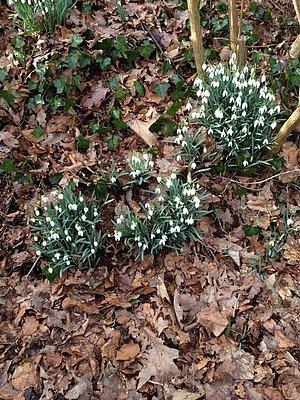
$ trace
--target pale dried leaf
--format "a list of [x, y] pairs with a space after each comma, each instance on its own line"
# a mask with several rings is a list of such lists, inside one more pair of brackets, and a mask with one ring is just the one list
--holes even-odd
[[156, 135], [151, 132], [150, 132], [149, 128], [155, 121], [155, 119], [151, 119], [150, 121], [145, 122], [138, 119], [134, 119], [130, 121], [127, 121], [127, 124], [133, 131], [135, 133], [149, 146], [152, 147], [157, 145], [157, 140]]
[[135, 358], [140, 352], [140, 346], [136, 343], [130, 342], [132, 343], [126, 343], [123, 345], [121, 347], [117, 352], [116, 356], [116, 360], [124, 361], [127, 360], [131, 360]]

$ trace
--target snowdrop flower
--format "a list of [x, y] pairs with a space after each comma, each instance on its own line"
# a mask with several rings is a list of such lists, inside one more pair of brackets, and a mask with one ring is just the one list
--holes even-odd
[[37, 256], [41, 256], [41, 251], [40, 250], [36, 250], [36, 254]]
[[191, 103], [188, 102], [186, 106], [186, 110], [189, 111], [193, 108], [192, 107]]
[[62, 200], [64, 196], [63, 195], [62, 193], [59, 193], [58, 196], [57, 196], [59, 200]]
[[91, 250], [91, 254], [95, 254], [95, 249], [92, 248]]
[[183, 214], [186, 215], [190, 212], [188, 210], [185, 206], [183, 209]]
[[243, 165], [245, 168], [248, 164], [248, 161], [246, 160], [243, 161]]
[[72, 240], [70, 236], [67, 236], [66, 239], [66, 241], [71, 241]]
[[294, 224], [294, 221], [290, 218], [288, 218], [286, 222], [288, 226], [290, 226]]
[[118, 231], [115, 230], [114, 232], [114, 236], [116, 241], [120, 241], [120, 240], [122, 236], [122, 232]]
[[277, 124], [278, 123], [274, 122], [272, 123], [271, 124], [271, 129], [275, 129], [277, 125]]
[[161, 192], [160, 188], [158, 186], [155, 190], [155, 191], [156, 194], [160, 194]]
[[87, 218], [86, 215], [82, 215], [82, 218], [81, 216], [82, 221], [86, 221]]
[[181, 155], [178, 154], [176, 157], [176, 159], [178, 162], [181, 161], [182, 158]]
[[158, 176], [157, 178], [156, 178], [158, 183], [161, 183], [162, 179], [162, 178]]
[[60, 253], [55, 253], [54, 258], [59, 259], [60, 259], [61, 256]]
[[191, 217], [185, 220], [185, 222], [189, 225], [193, 225], [194, 223], [194, 219]]
[[117, 180], [116, 177], [112, 176], [110, 179], [110, 181], [113, 185]]
[[47, 243], [47, 241], [43, 240], [42, 245], [44, 247], [46, 247]]
[[216, 118], [221, 119], [223, 118], [223, 112], [219, 109], [217, 109], [214, 114]]
[[130, 228], [131, 226], [131, 230], [135, 230], [135, 229], [137, 226], [138, 225], [134, 222], [132, 222]]
[[194, 169], [192, 170], [196, 169], [196, 165], [197, 166], [195, 162], [192, 162], [191, 165], [191, 169]]

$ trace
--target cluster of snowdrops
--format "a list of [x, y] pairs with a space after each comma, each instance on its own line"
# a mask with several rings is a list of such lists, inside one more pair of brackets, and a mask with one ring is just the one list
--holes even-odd
[[[260, 164], [269, 164], [268, 156], [275, 137], [274, 131], [280, 110], [274, 95], [267, 88], [265, 75], [256, 78], [254, 69], [247, 66], [241, 69], [237, 65], [234, 55], [227, 66], [222, 63], [215, 65], [204, 65], [204, 74], [196, 78], [194, 84], [194, 94], [186, 106], [186, 115], [178, 128], [174, 143], [178, 150], [174, 157], [189, 173], [179, 175], [172, 171], [168, 176], [158, 176], [154, 157], [149, 153], [134, 153], [127, 162], [127, 171], [120, 171], [112, 164], [111, 171], [107, 174], [106, 186], [113, 195], [100, 203], [94, 199], [88, 200], [69, 187], [43, 196], [31, 221], [35, 244], [36, 254], [47, 262], [44, 272], [48, 278], [52, 278], [72, 267], [86, 268], [97, 265], [106, 246], [113, 241], [120, 246], [125, 246], [138, 258], [143, 259], [147, 253], [153, 257], [163, 248], [180, 251], [188, 240], [202, 240], [198, 222], [207, 212], [204, 199], [208, 194], [198, 184], [195, 177], [203, 165], [203, 160], [207, 151], [207, 143], [213, 142], [219, 154], [222, 164], [241, 169]], [[113, 194], [120, 188], [125, 191], [131, 188], [133, 193], [137, 193], [137, 201], [140, 207], [127, 205], [119, 207], [112, 228], [103, 233], [102, 220], [103, 210], [108, 202], [114, 201]], [[122, 178], [128, 176], [126, 184], [122, 183]]]

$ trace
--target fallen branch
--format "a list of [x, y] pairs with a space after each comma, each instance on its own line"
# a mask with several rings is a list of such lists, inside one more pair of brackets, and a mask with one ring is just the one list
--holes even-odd
[[255, 185], [259, 185], [267, 182], [281, 176], [297, 172], [300, 172], [300, 169], [295, 169], [293, 170], [281, 172], [265, 179], [261, 180], [262, 181], [246, 182], [238, 181], [230, 178], [224, 177], [222, 177], [222, 179], [238, 184], [244, 187], [249, 186]]
[[293, 130], [300, 122], [300, 107], [299, 105], [296, 109], [288, 119], [283, 125], [279, 131], [276, 137], [276, 141], [274, 146], [273, 147], [272, 152], [277, 154], [280, 150], [283, 144], [286, 140], [288, 136]]
[[204, 62], [204, 52], [202, 34], [202, 30], [200, 22], [199, 9], [199, 0], [188, 0], [187, 2], [188, 6], [190, 22], [191, 37], [191, 41], [196, 65], [196, 68], [198, 73], [202, 72], [202, 66]]

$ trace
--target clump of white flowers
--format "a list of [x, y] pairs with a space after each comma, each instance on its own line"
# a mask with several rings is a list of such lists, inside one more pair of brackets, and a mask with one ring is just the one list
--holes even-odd
[[130, 175], [131, 179], [130, 184], [139, 186], [145, 183], [148, 183], [150, 179], [153, 175], [154, 162], [152, 159], [152, 155], [147, 153], [135, 153], [131, 155], [128, 161], [128, 165], [130, 170]]
[[68, 14], [77, 1], [75, 0], [11, 0], [10, 4], [14, 9], [17, 15], [22, 21], [25, 29], [31, 33], [44, 30], [48, 33], [52, 33], [57, 25], [63, 25], [64, 22]]
[[69, 188], [59, 191], [52, 191], [48, 197], [42, 196], [40, 205], [36, 207], [34, 215], [31, 219], [31, 229], [33, 234], [34, 246], [37, 255], [49, 262], [48, 266], [44, 271], [45, 275], [50, 278], [60, 275], [66, 270], [72, 267], [87, 268], [95, 266], [99, 258], [103, 244], [106, 235], [102, 233], [99, 226], [101, 221], [101, 206], [86, 202], [81, 194], [77, 195]]
[[[188, 128], [189, 124], [199, 124], [206, 128], [207, 133], [216, 143], [222, 151], [226, 164], [230, 166], [237, 166], [246, 167], [266, 162], [266, 156], [275, 140], [274, 130], [276, 126], [276, 120], [281, 108], [276, 102], [275, 97], [267, 88], [265, 74], [258, 79], [255, 75], [255, 70], [247, 65], [240, 69], [237, 64], [235, 54], [230, 59], [228, 66], [222, 63], [214, 65], [203, 65], [204, 74], [195, 79], [194, 84], [196, 91], [196, 99], [190, 101], [186, 107], [189, 113], [188, 123], [184, 127], [180, 128], [175, 143], [181, 146], [182, 152], [186, 153], [188, 139], [191, 135]], [[186, 129], [185, 136], [182, 129]]]
[[203, 209], [203, 200], [207, 195], [193, 182], [184, 182], [177, 178], [176, 174], [172, 173], [168, 179], [157, 177], [158, 184], [154, 192], [154, 197], [151, 201], [141, 205], [141, 212], [138, 213], [128, 208], [116, 218], [114, 236], [116, 241], [124, 240], [125, 245], [137, 254], [137, 258], [143, 259], [144, 255], [149, 253], [153, 256], [163, 248], [168, 248], [179, 252], [187, 240], [201, 240], [201, 233], [196, 225], [200, 218], [208, 212]]

